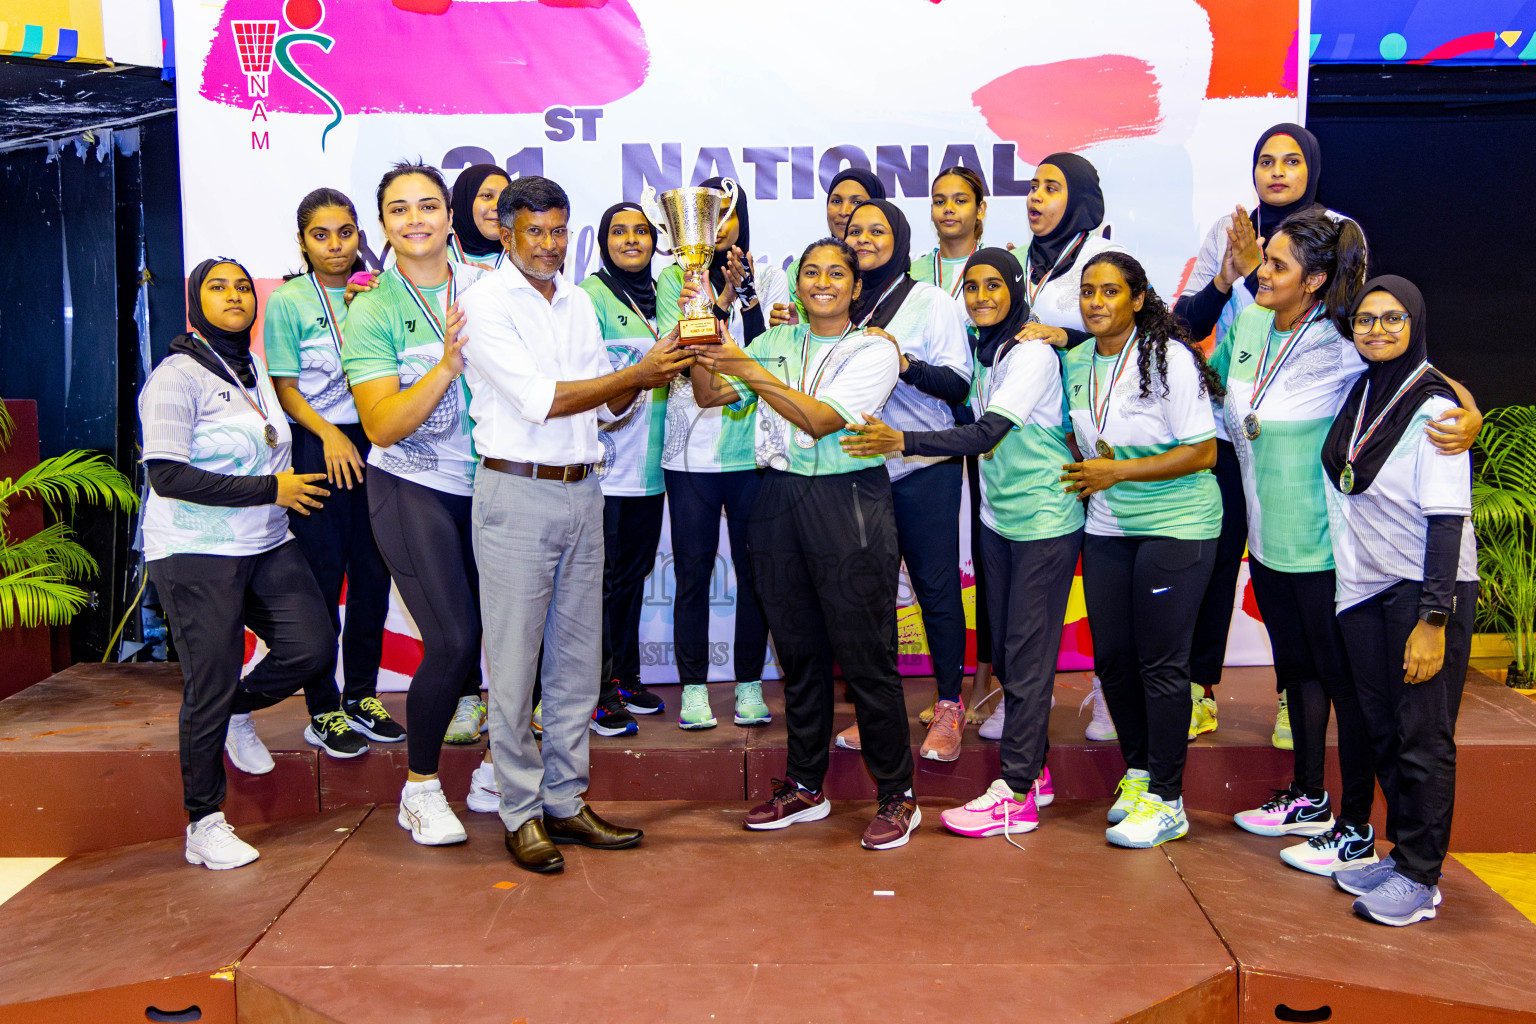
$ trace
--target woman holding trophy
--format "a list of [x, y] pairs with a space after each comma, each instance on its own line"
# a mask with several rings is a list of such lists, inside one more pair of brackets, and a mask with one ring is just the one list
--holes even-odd
[[907, 715], [895, 655], [895, 579], [900, 559], [890, 477], [882, 462], [850, 457], [838, 444], [844, 423], [879, 413], [899, 381], [901, 355], [882, 334], [857, 331], [849, 310], [860, 294], [860, 260], [844, 242], [828, 238], [812, 244], [801, 257], [797, 290], [808, 311], [807, 323], [775, 326], [744, 350], [723, 323], [721, 344], [701, 346], [692, 375], [693, 395], [702, 408], [752, 409], [760, 439], [760, 456], [767, 467], [751, 526], [753, 569], [784, 674], [788, 744], [786, 777], [775, 781], [772, 797], [748, 811], [743, 824], [750, 830], [771, 830], [826, 817], [831, 809], [821, 789], [828, 765], [833, 705], [833, 659], [841, 666], [861, 729], [863, 758], [878, 786], [879, 810], [861, 838], [867, 850], [903, 846], [922, 819], [912, 790], [913, 764]]

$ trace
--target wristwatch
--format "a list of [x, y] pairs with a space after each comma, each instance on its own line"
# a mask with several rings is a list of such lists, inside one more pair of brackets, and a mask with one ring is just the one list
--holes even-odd
[[1444, 628], [1448, 622], [1448, 612], [1443, 609], [1427, 609], [1419, 611], [1419, 619], [1434, 628]]

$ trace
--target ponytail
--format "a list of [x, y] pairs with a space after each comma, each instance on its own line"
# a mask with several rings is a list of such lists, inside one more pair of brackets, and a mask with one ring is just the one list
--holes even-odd
[[1335, 219], [1318, 208], [1286, 217], [1273, 235], [1287, 235], [1304, 277], [1319, 273], [1327, 274], [1327, 279], [1317, 296], [1342, 335], [1349, 337], [1348, 318], [1367, 276], [1368, 253], [1364, 236], [1357, 223], [1349, 218]]

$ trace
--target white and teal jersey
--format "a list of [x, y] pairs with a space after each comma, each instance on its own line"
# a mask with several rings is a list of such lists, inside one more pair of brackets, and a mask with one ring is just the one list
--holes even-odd
[[[1141, 397], [1137, 342], [1128, 345], [1121, 374], [1110, 392], [1100, 391], [1100, 403], [1107, 402], [1103, 433], [1095, 426], [1091, 398], [1095, 371], [1100, 389], [1110, 389], [1117, 360], [1097, 355], [1095, 343], [1084, 343], [1069, 351], [1065, 360], [1069, 412], [1078, 445], [1085, 458], [1093, 458], [1101, 436], [1120, 460], [1156, 456], [1181, 445], [1196, 444], [1216, 436], [1210, 401], [1203, 392], [1195, 356], [1181, 343], [1170, 340], [1166, 345], [1167, 381], [1152, 366], [1148, 396]], [[1171, 480], [1150, 482], [1126, 481], [1089, 497], [1086, 532], [1099, 536], [1162, 536], [1180, 539], [1214, 539], [1219, 535], [1222, 507], [1217, 483], [1208, 469]]]
[[[680, 374], [670, 385], [662, 462], [665, 470], [696, 472], [730, 472], [753, 469], [757, 466], [754, 444], [756, 429], [755, 396], [734, 405], [702, 410], [695, 401], [689, 376]], [[679, 321], [678, 303], [682, 287], [682, 270], [675, 264], [664, 269], [657, 282], [657, 331], [665, 337]], [[765, 325], [773, 304], [788, 301], [783, 274], [770, 263], [757, 267], [756, 286]], [[740, 302], [733, 304], [728, 329], [739, 345], [744, 342]], [[745, 348], [751, 354], [761, 336]]]
[[[343, 327], [343, 365], [351, 385], [396, 375], [402, 392], [415, 384], [436, 365], [443, 355], [443, 343], [430, 316], [435, 314], [438, 324], [445, 323], [449, 283], [421, 291], [431, 311], [421, 308], [396, 266], [381, 275], [377, 287], [356, 296]], [[369, 465], [422, 485], [452, 494], [471, 495], [477, 458], [472, 442], [467, 390], [462, 378], [448, 389], [431, 414], [413, 433], [388, 446], [373, 446], [368, 458]], [[454, 290], [460, 293], [486, 272], [471, 265], [449, 262]]]
[[[952, 300], [937, 288], [920, 282], [913, 285], [885, 329], [899, 344], [901, 353], [940, 369], [950, 370], [964, 379], [971, 379], [973, 358], [963, 315]], [[899, 381], [886, 407], [885, 421], [898, 430], [933, 431], [948, 429], [954, 425], [953, 410], [948, 403], [905, 382]], [[901, 479], [909, 473], [944, 460], [937, 457], [908, 457], [894, 452], [885, 458], [892, 481]]]
[[299, 392], [316, 413], [331, 424], [355, 424], [360, 421], [342, 367], [338, 338], [346, 316], [345, 289], [320, 286], [313, 274], [297, 276], [274, 291], [268, 299], [263, 326], [264, 356], [272, 376], [296, 378]]
[[[834, 408], [848, 422], [860, 422], [862, 412], [878, 417], [899, 378], [899, 355], [889, 340], [874, 335], [852, 334], [841, 339], [811, 335], [808, 324], [776, 326], [758, 337], [747, 353], [758, 363], [791, 388], [805, 392]], [[757, 424], [757, 464], [803, 476], [826, 476], [854, 472], [881, 465], [881, 457], [857, 458], [846, 454], [838, 440], [848, 432], [841, 429], [816, 440], [793, 425], [745, 385], [733, 380], [742, 407], [755, 407]]]
[[457, 236], [450, 236], [451, 240], [448, 249], [448, 258], [453, 262], [478, 264], [483, 265], [493, 270], [499, 268], [506, 259], [506, 253], [504, 248], [498, 249], [492, 253], [484, 255], [467, 254], [458, 243]]
[[[928, 253], [912, 258], [909, 269], [909, 275], [915, 280], [942, 288], [945, 292], [963, 302], [963, 297], [961, 293], [962, 277], [969, 255], [957, 258], [941, 257], [939, 248], [934, 246]], [[978, 242], [975, 249], [981, 248], [982, 244]], [[937, 277], [935, 273], [936, 264], [938, 269]]]
[[1065, 490], [1060, 480], [1062, 466], [1073, 461], [1065, 439], [1070, 429], [1064, 397], [1061, 358], [1053, 347], [1040, 341], [1013, 344], [992, 368], [976, 363], [971, 404], [978, 419], [989, 411], [1004, 416], [1014, 424], [992, 452], [980, 459], [981, 519], [990, 529], [1011, 541], [1033, 541], [1063, 536], [1084, 527], [1083, 504]]
[[[274, 475], [291, 467], [291, 431], [282, 415], [263, 360], [252, 354], [257, 387], [246, 392], [211, 372], [187, 354], [172, 354], [151, 371], [138, 402], [143, 438], [143, 459], [183, 462], [210, 473], [242, 477]], [[151, 489], [142, 526], [146, 562], [178, 554], [245, 556], [263, 553], [289, 540], [287, 512], [275, 504], [240, 508], [207, 505], [163, 497]], [[269, 424], [276, 430], [276, 447], [267, 445], [265, 434]]]
[[[667, 414], [668, 388], [641, 390], [623, 416], [613, 422], [599, 422], [599, 436], [604, 454], [597, 471], [604, 496], [645, 496], [662, 494], [665, 488], [661, 460]], [[615, 373], [637, 363], [656, 342], [652, 323], [612, 291], [595, 275], [589, 275], [578, 285], [588, 294], [595, 308], [610, 365]]]
[[[1287, 572], [1321, 572], [1334, 567], [1324, 492], [1326, 488], [1320, 454], [1333, 421], [1364, 365], [1352, 343], [1342, 337], [1325, 314], [1298, 332], [1283, 362], [1276, 364], [1288, 334], [1274, 331], [1274, 312], [1256, 304], [1243, 309], [1223, 343], [1227, 393], [1222, 414], [1242, 470], [1250, 554], [1271, 569]], [[1256, 417], [1260, 432], [1250, 441], [1243, 425], [1250, 416]], [[1255, 388], [1269, 377], [1255, 411]]]
[[1331, 539], [1336, 566], [1336, 611], [1343, 611], [1403, 580], [1422, 581], [1429, 515], [1468, 517], [1463, 522], [1456, 580], [1466, 582], [1479, 580], [1475, 534], [1471, 520], [1471, 454], [1448, 456], [1436, 450], [1425, 431], [1426, 423], [1454, 407], [1455, 403], [1436, 394], [1423, 402], [1369, 486], [1346, 496], [1330, 483], [1325, 488]]

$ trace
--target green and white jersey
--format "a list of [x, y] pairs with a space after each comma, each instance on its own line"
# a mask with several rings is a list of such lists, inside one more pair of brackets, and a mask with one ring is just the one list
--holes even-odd
[[315, 412], [331, 424], [355, 424], [360, 421], [342, 367], [340, 347], [341, 325], [346, 318], [345, 288], [325, 288], [312, 273], [296, 277], [276, 289], [268, 299], [263, 326], [263, 348], [269, 371], [273, 376], [297, 378], [298, 391]]
[[1026, 272], [1026, 292], [1029, 297], [1031, 314], [1042, 323], [1067, 330], [1086, 331], [1082, 318], [1079, 300], [1082, 271], [1089, 261], [1101, 253], [1109, 251], [1125, 251], [1124, 247], [1103, 237], [1106, 226], [1102, 225], [1089, 233], [1073, 257], [1070, 268], [1057, 277], [1046, 280], [1037, 286], [1028, 281], [1030, 243], [1026, 243], [1012, 252]]
[[1324, 490], [1331, 527], [1331, 538], [1336, 567], [1336, 611], [1343, 611], [1403, 580], [1422, 581], [1429, 515], [1464, 516], [1456, 580], [1466, 582], [1479, 580], [1475, 534], [1471, 520], [1471, 453], [1449, 456], [1439, 453], [1424, 431], [1428, 421], [1455, 407], [1451, 400], [1435, 394], [1423, 402], [1368, 488], [1345, 496], [1329, 483]]
[[[813, 335], [805, 323], [775, 327], [758, 337], [747, 353], [781, 381], [834, 407], [846, 422], [859, 422], [861, 412], [878, 416], [899, 380], [899, 354], [887, 339], [873, 335], [849, 335], [840, 339]], [[846, 454], [838, 441], [847, 431], [838, 430], [817, 440], [793, 425], [745, 385], [731, 378], [743, 407], [756, 409], [756, 463], [802, 476], [826, 476], [854, 472], [880, 465], [883, 457], [857, 458]]]
[[[434, 367], [443, 355], [443, 341], [438, 332], [446, 317], [451, 283], [454, 298], [486, 272], [468, 264], [450, 262], [451, 279], [436, 288], [421, 289], [420, 302], [396, 266], [381, 275], [376, 288], [356, 295], [343, 326], [342, 362], [351, 386], [381, 378], [397, 375], [401, 392], [414, 385]], [[462, 377], [444, 395], [428, 418], [412, 433], [387, 447], [374, 445], [367, 460], [370, 465], [413, 482], [452, 494], [471, 495], [477, 458], [472, 442], [468, 392]]]
[[[961, 293], [964, 268], [969, 256], [954, 258], [942, 257], [938, 247], [934, 247], [928, 253], [912, 258], [908, 274], [915, 280], [940, 287], [952, 297], [960, 300], [963, 308], [963, 297]], [[982, 242], [978, 242], [972, 252], [982, 247]]]
[[[667, 413], [668, 387], [641, 391], [619, 420], [599, 423], [599, 436], [604, 452], [597, 471], [604, 496], [644, 496], [661, 494], [665, 490], [661, 462]], [[615, 372], [636, 364], [657, 341], [652, 322], [614, 293], [595, 275], [589, 275], [579, 285], [589, 296], [596, 311], [609, 362]]]
[[[1201, 391], [1200, 376], [1193, 354], [1178, 341], [1169, 341], [1166, 348], [1167, 379], [1152, 368], [1148, 397], [1141, 397], [1136, 348], [1140, 345], [1134, 338], [1123, 351], [1124, 360], [1099, 356], [1093, 343], [1084, 343], [1069, 351], [1065, 359], [1069, 412], [1078, 445], [1086, 458], [1093, 458], [1100, 437], [1113, 448], [1117, 460], [1156, 456], [1180, 445], [1195, 444], [1216, 436], [1210, 401]], [[1089, 497], [1086, 532], [1099, 536], [1161, 536], [1182, 539], [1213, 539], [1219, 535], [1222, 506], [1217, 483], [1208, 469], [1171, 480], [1150, 482], [1126, 481]], [[1103, 431], [1096, 427], [1092, 399], [1097, 379]]]
[[[757, 468], [754, 446], [756, 431], [755, 396], [734, 405], [702, 410], [695, 401], [689, 376], [680, 374], [670, 385], [662, 462], [665, 470], [696, 472], [732, 472]], [[664, 268], [657, 282], [657, 328], [660, 335], [667, 336], [679, 320], [678, 302], [682, 287], [682, 270], [675, 264]], [[757, 262], [755, 273], [757, 291], [765, 325], [773, 304], [789, 301], [783, 274], [771, 263]], [[744, 338], [739, 301], [732, 306], [728, 330], [740, 345]], [[750, 355], [765, 334], [746, 347]]]
[[993, 451], [980, 459], [981, 519], [991, 530], [1012, 541], [1033, 541], [1063, 536], [1084, 527], [1083, 504], [1065, 490], [1060, 480], [1063, 465], [1074, 461], [1065, 440], [1070, 427], [1066, 409], [1060, 356], [1053, 347], [1040, 341], [1011, 344], [1001, 359], [989, 368], [976, 361], [971, 403], [978, 419], [989, 411], [1000, 414], [1015, 424]]
[[504, 248], [500, 249], [493, 253], [485, 255], [476, 255], [465, 252], [459, 242], [456, 234], [450, 234], [450, 239], [448, 247], [448, 257], [450, 261], [458, 263], [470, 263], [483, 265], [492, 270], [498, 269], [506, 259], [506, 253]]
[[[1352, 343], [1341, 336], [1325, 313], [1287, 333], [1274, 330], [1274, 311], [1255, 304], [1243, 309], [1223, 343], [1227, 393], [1222, 413], [1241, 468], [1247, 511], [1249, 553], [1268, 568], [1286, 572], [1322, 572], [1334, 568], [1320, 452], [1335, 417], [1364, 366]], [[1258, 435], [1249, 440], [1243, 423], [1251, 416], [1257, 418]]]
[[[257, 387], [246, 392], [211, 372], [187, 354], [171, 354], [150, 373], [138, 402], [143, 438], [143, 460], [160, 459], [186, 463], [207, 472], [241, 477], [274, 475], [291, 467], [291, 430], [283, 416], [263, 360], [252, 354]], [[269, 551], [289, 539], [287, 512], [275, 504], [240, 508], [213, 506], [163, 497], [151, 489], [142, 526], [146, 562], [178, 554], [245, 556]], [[264, 432], [269, 423], [277, 433], [276, 447], [267, 445]]]
[[[971, 379], [973, 358], [963, 315], [954, 301], [937, 288], [920, 282], [913, 285], [885, 329], [899, 344], [901, 353], [937, 368], [948, 369], [964, 379]], [[946, 402], [905, 382], [899, 382], [888, 402], [884, 419], [895, 429], [933, 431], [948, 429], [954, 425], [953, 410]], [[945, 460], [939, 457], [907, 457], [897, 452], [886, 456], [887, 469], [893, 482], [912, 472]]]

